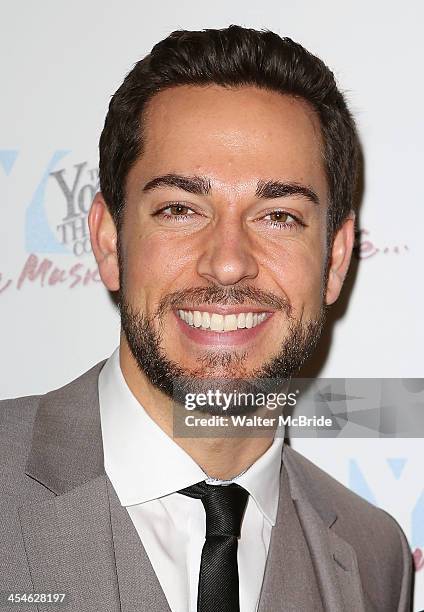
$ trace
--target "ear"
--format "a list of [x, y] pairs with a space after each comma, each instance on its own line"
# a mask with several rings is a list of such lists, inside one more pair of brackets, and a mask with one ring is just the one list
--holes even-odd
[[104, 284], [109, 291], [117, 291], [120, 285], [119, 278], [119, 270], [117, 252], [117, 234], [116, 227], [102, 194], [98, 192], [93, 201], [89, 214], [88, 220], [92, 249], [97, 262], [100, 275]]
[[332, 244], [330, 256], [328, 278], [326, 292], [326, 305], [332, 305], [338, 298], [343, 285], [344, 280], [348, 270], [354, 244], [355, 216], [353, 210], [336, 233]]

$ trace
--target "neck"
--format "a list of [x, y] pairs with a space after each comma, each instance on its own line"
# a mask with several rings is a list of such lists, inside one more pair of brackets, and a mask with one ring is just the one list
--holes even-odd
[[[212, 478], [227, 480], [236, 476], [247, 469], [272, 445], [274, 431], [260, 437], [251, 436], [245, 437], [177, 437], [174, 433], [174, 407], [172, 401], [150, 383], [138, 367], [129, 349], [125, 344], [121, 343], [120, 352], [120, 366], [128, 387], [150, 417], [162, 430], [190, 455], [206, 474]], [[208, 415], [196, 415], [208, 419]]]

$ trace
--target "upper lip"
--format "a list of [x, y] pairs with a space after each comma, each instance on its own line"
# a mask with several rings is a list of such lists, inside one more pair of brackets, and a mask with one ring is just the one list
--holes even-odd
[[246, 313], [252, 312], [255, 313], [272, 313], [275, 311], [266, 307], [255, 306], [237, 305], [223, 305], [213, 304], [211, 305], [199, 305], [195, 306], [181, 305], [175, 308], [178, 310], [195, 311], [204, 312], [215, 313], [224, 315]]

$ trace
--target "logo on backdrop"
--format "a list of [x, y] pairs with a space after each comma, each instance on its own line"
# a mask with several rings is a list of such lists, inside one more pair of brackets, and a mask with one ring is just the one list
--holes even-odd
[[71, 152], [58, 150], [54, 153], [36, 189], [26, 212], [25, 230], [26, 242], [26, 251], [33, 253], [45, 253], [72, 254], [76, 257], [80, 257], [91, 252], [88, 228], [88, 214], [91, 203], [98, 187], [98, 169], [92, 167], [87, 160], [72, 164], [63, 164], [64, 158]]
[[[21, 270], [13, 277], [0, 269], [0, 294], [13, 287], [19, 290], [26, 285], [37, 284], [42, 287], [61, 285], [73, 288], [80, 285], [86, 286], [100, 281], [97, 267], [92, 257], [88, 226], [88, 214], [92, 200], [98, 188], [98, 168], [87, 160], [70, 159], [70, 150], [57, 150], [50, 156], [26, 208], [24, 226], [24, 245], [28, 254]], [[12, 188], [19, 185], [22, 178], [18, 173], [19, 150], [0, 150], [0, 167], [3, 171], [3, 177], [10, 182]]]

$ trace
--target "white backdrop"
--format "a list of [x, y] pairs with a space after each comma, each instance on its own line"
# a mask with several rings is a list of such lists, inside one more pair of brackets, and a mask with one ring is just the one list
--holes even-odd
[[[341, 3], [335, 0], [286, 2], [282, 0], [201, 2], [164, 0], [160, 3], [44, 0], [40, 2], [3, 1], [0, 40], [2, 75], [0, 158], [0, 210], [2, 214], [0, 250], [0, 349], [1, 367], [0, 396], [5, 397], [44, 392], [68, 381], [110, 353], [118, 343], [119, 325], [117, 314], [98, 278], [93, 257], [87, 250], [85, 214], [97, 182], [97, 145], [109, 99], [131, 66], [172, 30], [223, 27], [231, 23], [272, 29], [303, 44], [330, 65], [347, 96], [359, 127], [365, 158], [365, 186], [361, 213], [362, 245], [355, 281], [345, 312], [334, 326], [330, 353], [320, 376], [343, 377], [423, 377], [423, 250], [424, 205], [421, 186], [423, 127], [422, 108], [424, 89], [422, 75], [424, 6], [420, 0]], [[295, 440], [295, 447], [360, 494], [392, 513], [402, 525], [415, 554], [417, 569], [415, 611], [424, 608], [424, 489], [422, 440]], [[66, 219], [75, 210], [79, 218]]]

